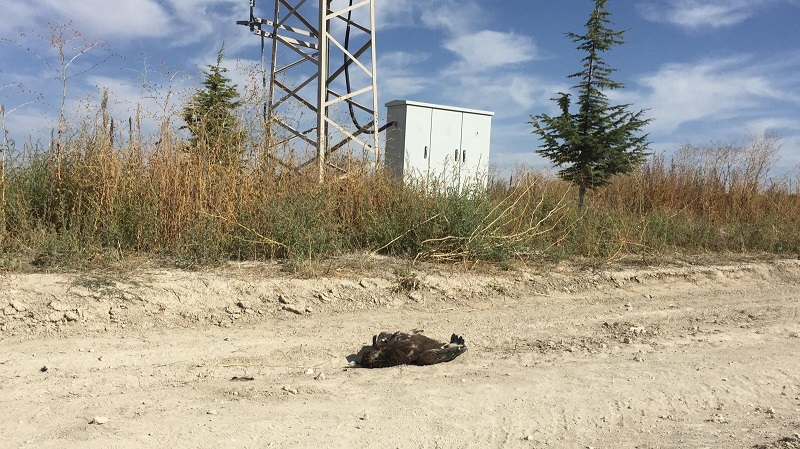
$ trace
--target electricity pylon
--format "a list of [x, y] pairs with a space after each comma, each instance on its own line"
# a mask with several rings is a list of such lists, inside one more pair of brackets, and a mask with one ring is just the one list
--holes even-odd
[[347, 171], [328, 160], [328, 156], [345, 147], [363, 150], [364, 155], [379, 163], [378, 97], [377, 93], [374, 0], [275, 0], [271, 20], [254, 16], [255, 0], [250, 0], [250, 19], [236, 23], [247, 27], [261, 38], [262, 64], [263, 71], [266, 39], [271, 43], [268, 87], [263, 77], [266, 90], [265, 108], [268, 151], [284, 144], [299, 142], [307, 148], [316, 149], [293, 168], [300, 170], [317, 163], [320, 182], [324, 179], [326, 166]]

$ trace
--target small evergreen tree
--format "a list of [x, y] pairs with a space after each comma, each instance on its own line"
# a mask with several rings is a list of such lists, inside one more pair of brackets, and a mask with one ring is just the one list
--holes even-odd
[[182, 117], [186, 124], [184, 128], [190, 130], [190, 149], [199, 156], [220, 164], [230, 165], [238, 162], [242, 152], [242, 132], [240, 124], [234, 112], [241, 104], [237, 90], [235, 85], [231, 85], [231, 79], [225, 76], [227, 69], [220, 66], [225, 52], [223, 44], [218, 53], [216, 65], [208, 65], [208, 71], [204, 72], [205, 79], [202, 83], [206, 88], [197, 90], [190, 98], [184, 108]]
[[595, 0], [595, 8], [586, 24], [586, 34], [566, 33], [569, 38], [579, 44], [576, 48], [587, 54], [583, 59], [583, 70], [567, 77], [581, 79], [576, 86], [578, 111], [574, 114], [570, 112], [571, 98], [569, 93], [559, 92], [558, 97], [551, 99], [558, 104], [561, 114], [553, 117], [543, 114], [531, 116], [535, 134], [539, 135], [544, 142], [536, 152], [549, 159], [560, 169], [559, 177], [578, 185], [579, 193], [578, 209], [583, 209], [586, 190], [607, 184], [613, 176], [630, 172], [647, 157], [647, 134], [638, 135], [641, 129], [653, 119], [643, 119], [644, 110], [634, 113], [628, 111], [629, 104], [611, 105], [602, 90], [624, 88], [623, 84], [612, 80], [610, 76], [616, 69], [608, 67], [601, 57], [601, 53], [610, 50], [613, 46], [625, 43], [623, 37], [624, 31], [614, 31], [608, 27], [610, 14], [606, 9], [606, 0]]

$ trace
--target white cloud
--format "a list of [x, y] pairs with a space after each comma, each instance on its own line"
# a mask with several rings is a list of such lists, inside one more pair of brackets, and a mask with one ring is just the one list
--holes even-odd
[[112, 2], [105, 0], [44, 0], [37, 12], [57, 23], [72, 22], [74, 29], [83, 30], [87, 35], [95, 37], [128, 39], [146, 37], [162, 37], [168, 35], [170, 22], [168, 13], [156, 0], [138, 0], [134, 2]]
[[[254, 38], [249, 36], [246, 27], [220, 27], [219, 23], [227, 23], [233, 25], [238, 20], [246, 20], [249, 9], [249, 4], [235, 0], [159, 0], [169, 5], [170, 15], [170, 31], [169, 35], [174, 37], [173, 45], [183, 45], [207, 41], [218, 49], [223, 39], [227, 42], [237, 41], [244, 42], [245, 37], [249, 38], [250, 42], [254, 42]], [[262, 16], [272, 8], [263, 1], [258, 3]], [[234, 10], [229, 9], [232, 4], [240, 6]], [[239, 48], [232, 44], [231, 49]], [[225, 30], [223, 35], [220, 34], [221, 30]]]
[[796, 177], [795, 182], [800, 182], [800, 135], [794, 135], [781, 138], [781, 145], [780, 158], [777, 164], [778, 168], [783, 170], [788, 173], [792, 173]]
[[751, 134], [758, 135], [763, 135], [772, 132], [779, 132], [783, 130], [791, 130], [795, 131], [800, 130], [800, 123], [796, 118], [784, 117], [768, 117], [749, 121], [745, 127]]
[[[39, 30], [48, 23], [60, 25], [69, 24], [71, 28], [79, 31], [90, 39], [102, 39], [108, 42], [126, 42], [134, 39], [151, 38], [165, 38], [161, 45], [178, 46], [202, 41], [210, 36], [216, 36], [215, 31], [221, 21], [232, 23], [237, 19], [246, 19], [247, 5], [235, 0], [147, 0], [125, 1], [93, 0], [37, 0], [35, 5], [26, 0], [7, 0], [11, 5], [4, 5], [4, 16], [0, 24], [0, 32], [8, 37], [11, 33], [38, 31], [42, 34], [50, 34]], [[241, 5], [241, 8], [232, 9], [233, 5]]]
[[423, 63], [431, 58], [431, 54], [422, 52], [416, 53], [401, 51], [395, 51], [391, 52], [384, 52], [379, 55], [378, 62], [381, 70], [405, 70], [411, 68], [415, 65]]
[[3, 20], [0, 20], [0, 35], [9, 38], [14, 34], [20, 31], [28, 30], [34, 26], [34, 19], [37, 15], [35, 8], [30, 2], [22, 0], [6, 0], [11, 3], [3, 7]]
[[457, 65], [456, 70], [461, 71], [477, 72], [494, 69], [501, 66], [529, 61], [535, 58], [536, 52], [536, 47], [531, 38], [517, 34], [487, 30], [483, 30], [475, 33], [458, 35], [444, 44], [445, 48], [459, 56], [461, 60]]
[[449, 97], [459, 102], [462, 106], [481, 109], [487, 109], [498, 112], [502, 115], [525, 113], [536, 103], [542, 88], [536, 79], [518, 74], [496, 75], [455, 78], [449, 83], [451, 87], [446, 92]]
[[386, 29], [401, 26], [408, 26], [414, 23], [413, 17], [414, 5], [419, 2], [413, 0], [375, 0], [376, 27], [379, 29]]
[[444, 29], [453, 34], [467, 34], [478, 25], [483, 22], [486, 15], [484, 10], [475, 1], [445, 0], [440, 0], [429, 2], [420, 2], [421, 15], [420, 18], [423, 24], [428, 27], [438, 29]]
[[399, 51], [381, 53], [378, 59], [378, 78], [381, 94], [384, 98], [396, 99], [407, 98], [416, 94], [429, 87], [431, 81], [430, 77], [424, 75], [418, 67], [430, 59], [430, 53], [414, 53]]
[[386, 98], [390, 100], [408, 98], [417, 94], [430, 87], [428, 80], [424, 77], [418, 76], [382, 76], [379, 80], [381, 88], [381, 97]]
[[536, 142], [532, 136], [530, 148], [525, 151], [514, 151], [512, 146], [504, 145], [501, 141], [492, 147], [490, 157], [490, 165], [494, 170], [493, 174], [496, 180], [505, 182], [512, 181], [521, 172], [526, 172], [531, 170], [540, 171], [545, 174], [553, 175], [555, 171], [552, 167], [552, 163], [535, 152], [536, 148]]
[[746, 58], [731, 58], [704, 61], [696, 64], [667, 64], [656, 72], [640, 77], [637, 83], [646, 88], [644, 92], [627, 91], [623, 92], [614, 91], [609, 97], [615, 100], [633, 103], [635, 107], [649, 108], [648, 116], [657, 119], [648, 127], [651, 131], [672, 132], [685, 123], [701, 120], [720, 120], [735, 117], [743, 117], [754, 108], [764, 106], [765, 102], [780, 101], [786, 99], [783, 91], [764, 75], [750, 69], [752, 61]]
[[663, 0], [665, 1], [643, 3], [639, 5], [640, 11], [645, 18], [652, 21], [670, 23], [687, 28], [697, 28], [709, 26], [714, 28], [718, 28], [735, 25], [748, 19], [757, 13], [759, 8], [765, 3], [773, 2], [776, 0], [728, 0], [724, 1], [710, 0]]
[[43, 108], [37, 104], [30, 104], [22, 107], [7, 115], [5, 126], [10, 138], [15, 141], [17, 149], [21, 148], [23, 143], [29, 138], [34, 139], [44, 136], [54, 127], [57, 122], [57, 117], [52, 115], [52, 108]]

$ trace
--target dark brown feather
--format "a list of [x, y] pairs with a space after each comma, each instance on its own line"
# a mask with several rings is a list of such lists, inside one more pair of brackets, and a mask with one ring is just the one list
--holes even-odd
[[450, 343], [445, 343], [423, 335], [419, 329], [409, 332], [382, 332], [373, 337], [373, 345], [363, 354], [361, 366], [368, 368], [380, 368], [405, 364], [422, 365], [428, 365], [450, 361], [467, 351], [463, 338], [454, 334], [451, 336]]

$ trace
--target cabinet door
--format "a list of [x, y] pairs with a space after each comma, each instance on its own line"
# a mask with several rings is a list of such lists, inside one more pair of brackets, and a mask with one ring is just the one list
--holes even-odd
[[429, 170], [430, 158], [432, 116], [432, 112], [430, 108], [414, 106], [408, 106], [405, 119], [404, 139], [405, 147], [404, 174], [416, 177], [426, 177]]
[[390, 106], [387, 110], [387, 114], [386, 118], [387, 122], [394, 122], [397, 124], [388, 128], [385, 134], [385, 164], [393, 176], [402, 177], [404, 173], [405, 153], [406, 107]]
[[432, 113], [431, 128], [431, 148], [430, 171], [432, 176], [439, 177], [441, 181], [453, 181], [457, 179], [460, 168], [461, 142], [462, 112], [438, 109], [434, 109]]
[[475, 114], [464, 114], [463, 123], [461, 148], [462, 152], [461, 157], [461, 172], [462, 184], [479, 182], [481, 185], [485, 185], [488, 173], [491, 120], [491, 116]]

